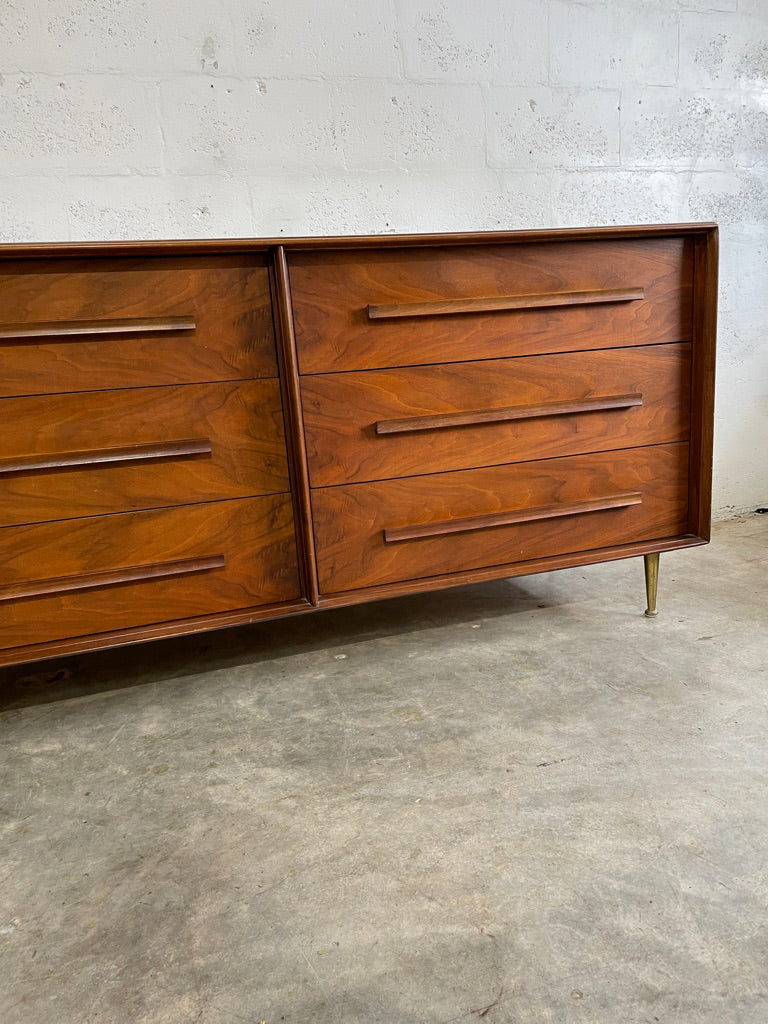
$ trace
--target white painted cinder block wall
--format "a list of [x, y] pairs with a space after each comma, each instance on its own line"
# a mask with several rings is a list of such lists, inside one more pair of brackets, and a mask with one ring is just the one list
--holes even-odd
[[0, 7], [0, 241], [404, 232], [704, 220], [721, 224], [722, 271], [714, 506], [719, 518], [768, 505], [768, 0], [182, 0], [2, 0]]

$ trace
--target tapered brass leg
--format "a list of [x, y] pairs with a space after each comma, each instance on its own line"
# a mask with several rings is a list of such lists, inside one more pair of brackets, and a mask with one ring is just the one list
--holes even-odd
[[651, 617], [658, 614], [656, 606], [659, 565], [659, 553], [653, 553], [644, 555], [645, 576], [647, 600], [647, 608], [644, 615]]

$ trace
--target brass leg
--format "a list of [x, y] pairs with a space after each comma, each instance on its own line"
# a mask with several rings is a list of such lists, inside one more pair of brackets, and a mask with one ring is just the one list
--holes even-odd
[[658, 615], [656, 606], [659, 563], [659, 553], [653, 553], [644, 555], [644, 562], [647, 600], [648, 606], [644, 614], [650, 617]]

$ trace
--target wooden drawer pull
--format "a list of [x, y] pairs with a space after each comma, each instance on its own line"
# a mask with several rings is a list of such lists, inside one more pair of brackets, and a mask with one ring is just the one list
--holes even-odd
[[642, 503], [641, 493], [624, 493], [595, 499], [568, 502], [461, 518], [453, 520], [386, 528], [383, 532], [385, 542], [392, 543], [479, 530], [552, 518], [556, 518], [604, 510], [621, 508]]
[[644, 287], [626, 288], [498, 296], [463, 299], [368, 305], [368, 316], [370, 320], [409, 317], [445, 315], [480, 312], [491, 312], [524, 309], [539, 309], [566, 306], [629, 302], [644, 299]]
[[209, 556], [154, 563], [146, 565], [89, 573], [73, 576], [56, 578], [8, 586], [0, 588], [0, 602], [42, 596], [49, 596], [128, 583], [195, 574], [225, 567], [226, 561], [223, 553]]
[[131, 445], [95, 450], [73, 451], [56, 454], [29, 456], [0, 460], [0, 474], [10, 474], [81, 466], [108, 465], [122, 462], [151, 461], [185, 456], [211, 453], [212, 447], [210, 439], [206, 438], [193, 439], [156, 443]]
[[94, 336], [132, 334], [143, 332], [175, 332], [195, 330], [197, 324], [193, 316], [182, 317], [154, 317], [69, 321], [55, 321], [32, 323], [19, 323], [0, 325], [0, 341], [32, 340], [44, 338], [48, 340], [65, 339], [72, 336], [85, 335]]
[[505, 407], [441, 414], [376, 421], [375, 434], [384, 435], [426, 431], [465, 426], [589, 412], [621, 409], [642, 406], [642, 393], [589, 398], [578, 400]]

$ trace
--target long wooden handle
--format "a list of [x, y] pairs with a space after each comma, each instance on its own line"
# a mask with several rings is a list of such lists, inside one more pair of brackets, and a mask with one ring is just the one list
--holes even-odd
[[89, 335], [97, 340], [99, 336], [106, 336], [150, 332], [175, 332], [196, 330], [196, 319], [190, 315], [181, 317], [149, 317], [114, 319], [51, 321], [32, 323], [13, 323], [0, 325], [0, 341], [32, 340], [44, 338], [48, 340], [65, 339], [75, 336]]
[[80, 574], [75, 576], [53, 578], [21, 584], [0, 587], [0, 602], [43, 596], [53, 596], [78, 591], [129, 583], [194, 574], [225, 567], [226, 560], [223, 554], [161, 562], [112, 570]]
[[569, 306], [638, 301], [644, 298], [644, 287], [631, 287], [627, 288], [511, 295], [417, 302], [378, 304], [368, 304], [368, 319], [391, 319], [396, 318], [461, 314], [465, 313], [506, 311], [522, 309], [538, 309]]
[[392, 543], [473, 531], [552, 518], [556, 518], [631, 506], [642, 502], [642, 494], [635, 492], [578, 501], [558, 503], [543, 506], [465, 517], [443, 521], [385, 528], [383, 532], [385, 542]]
[[0, 460], [0, 475], [82, 466], [107, 465], [125, 462], [153, 461], [177, 457], [212, 453], [212, 444], [209, 438], [196, 438], [158, 443], [140, 444], [101, 449], [74, 451], [60, 453], [29, 456]]
[[589, 398], [578, 400], [514, 406], [440, 414], [376, 421], [375, 434], [386, 435], [436, 430], [462, 426], [511, 421], [598, 411], [613, 410], [642, 406], [642, 393]]

